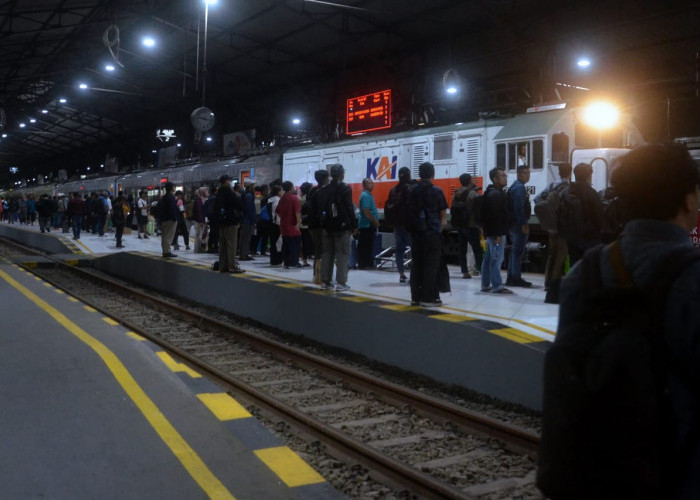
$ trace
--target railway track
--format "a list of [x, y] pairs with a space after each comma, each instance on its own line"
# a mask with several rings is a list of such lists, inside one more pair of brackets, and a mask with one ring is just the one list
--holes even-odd
[[[326, 448], [336, 460], [331, 461], [330, 468], [337, 467], [337, 461], [363, 464], [374, 477], [386, 482], [406, 497], [449, 498], [540, 498], [534, 485], [535, 455], [539, 444], [539, 437], [531, 432], [384, 380], [272, 339], [251, 328], [234, 327], [226, 316], [212, 317], [212, 312], [143, 290], [95, 272], [66, 266], [51, 269], [28, 269], [54, 285], [158, 344], [247, 402], [254, 413], [259, 413], [276, 423], [276, 430], [286, 432], [288, 425], [310, 441], [306, 451]], [[368, 491], [356, 490], [341, 481], [335, 486], [353, 497], [375, 496]], [[315, 464], [326, 477], [332, 474]]]

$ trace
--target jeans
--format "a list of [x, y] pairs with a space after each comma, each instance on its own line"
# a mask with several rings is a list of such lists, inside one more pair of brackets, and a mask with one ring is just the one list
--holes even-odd
[[402, 228], [394, 228], [395, 244], [395, 258], [398, 271], [402, 277], [404, 274], [404, 257], [406, 250], [411, 244], [411, 237], [409, 232]]
[[93, 229], [93, 233], [97, 233], [100, 235], [98, 236], [103, 236], [104, 232], [106, 217], [103, 213], [102, 215], [100, 215], [96, 218], [95, 225]]
[[479, 229], [475, 227], [468, 228], [460, 227], [458, 229], [459, 245], [459, 262], [462, 274], [466, 274], [469, 272], [467, 264], [467, 257], [468, 245], [471, 246], [475, 259], [475, 266], [477, 270], [481, 269], [483, 261], [483, 250], [481, 246]]
[[523, 233], [521, 226], [511, 226], [510, 231], [512, 246], [509, 261], [507, 276], [507, 282], [517, 282], [521, 280], [522, 261], [525, 253], [525, 247], [528, 240], [529, 234]]
[[295, 267], [299, 265], [299, 256], [301, 244], [301, 236], [283, 236], [283, 246], [282, 250], [284, 266], [287, 267]]
[[366, 228], [360, 228], [357, 249], [358, 265], [359, 269], [370, 269], [374, 268], [374, 257], [373, 253], [375, 238], [377, 231], [377, 229], [373, 226]]
[[83, 220], [82, 222], [83, 217], [76, 215], [72, 217], [72, 224], [73, 236], [75, 239], [79, 239], [80, 237], [82, 225]]
[[481, 270], [481, 285], [482, 289], [492, 288], [492, 291], [497, 291], [503, 288], [502, 279], [500, 272], [504, 257], [504, 250], [506, 239], [506, 235], [501, 235], [501, 244], [496, 244], [496, 237], [486, 237], [487, 248], [483, 264]]
[[322, 238], [323, 244], [323, 251], [321, 277], [323, 283], [331, 283], [333, 271], [333, 267], [334, 261], [336, 266], [336, 281], [340, 284], [347, 284], [348, 269], [350, 254], [350, 243], [351, 231], [343, 231], [330, 233], [324, 229]]
[[414, 302], [436, 302], [439, 298], [438, 277], [441, 254], [441, 234], [435, 233], [416, 233], [411, 235], [412, 241], [412, 264], [410, 277], [411, 299]]

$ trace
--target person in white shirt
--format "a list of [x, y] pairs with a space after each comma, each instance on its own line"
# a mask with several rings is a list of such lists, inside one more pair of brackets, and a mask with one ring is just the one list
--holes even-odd
[[147, 198], [147, 192], [142, 190], [139, 194], [139, 198], [137, 203], [138, 215], [138, 239], [148, 239], [147, 229], [149, 210], [149, 204]]

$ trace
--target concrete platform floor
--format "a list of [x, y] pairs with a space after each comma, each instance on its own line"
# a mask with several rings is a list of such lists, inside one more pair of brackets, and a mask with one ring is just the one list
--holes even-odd
[[[544, 278], [542, 274], [523, 273], [524, 278], [533, 283], [532, 289], [512, 288], [514, 295], [496, 295], [480, 292], [480, 279], [476, 277], [470, 280], [462, 279], [459, 266], [449, 266], [452, 292], [441, 296], [444, 304], [439, 310], [455, 314], [462, 314], [490, 320], [524, 331], [548, 341], [553, 341], [558, 322], [559, 306], [544, 303]], [[351, 270], [348, 280], [352, 293], [404, 304], [410, 304], [410, 292], [408, 284], [399, 284], [398, 272], [389, 270]], [[123, 248], [117, 250], [113, 232], [101, 237], [85, 232], [77, 242], [80, 249], [86, 254], [99, 255], [121, 251], [138, 251], [161, 255], [160, 238], [138, 239], [135, 232], [123, 236]], [[241, 268], [265, 277], [272, 277], [307, 284], [312, 284], [312, 269], [308, 268], [286, 270], [279, 266], [270, 266], [269, 258], [257, 256], [254, 261], [240, 262]], [[209, 265], [219, 258], [215, 254], [194, 254], [192, 242], [189, 251], [184, 248], [180, 239], [180, 250], [174, 250], [178, 258]], [[39, 231], [38, 226], [14, 225], [13, 227], [28, 231]], [[53, 231], [51, 235], [72, 240], [72, 235]], [[505, 281], [505, 270], [502, 277]]]
[[322, 499], [342, 497], [323, 478], [258, 423], [244, 408], [220, 388], [165, 353], [161, 349], [21, 269], [0, 259], [0, 386], [0, 481], [3, 498], [26, 498], [175, 499], [220, 498], [256, 499], [267, 498]]

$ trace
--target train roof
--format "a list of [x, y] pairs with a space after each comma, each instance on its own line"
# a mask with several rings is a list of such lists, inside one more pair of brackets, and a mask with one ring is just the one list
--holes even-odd
[[369, 136], [363, 135], [330, 143], [316, 144], [291, 148], [284, 154], [300, 151], [308, 151], [325, 149], [331, 147], [340, 147], [373, 141], [390, 141], [413, 137], [418, 137], [428, 135], [437, 135], [451, 132], [481, 128], [487, 125], [504, 125], [513, 118], [502, 117], [490, 119], [483, 119], [475, 121], [441, 126], [437, 127], [424, 128], [408, 131], [399, 132], [383, 135], [373, 135]]
[[572, 110], [553, 110], [551, 111], [524, 114], [516, 116], [509, 120], [501, 130], [495, 136], [494, 140], [499, 140], [542, 135], [547, 134], [566, 114], [570, 114]]

